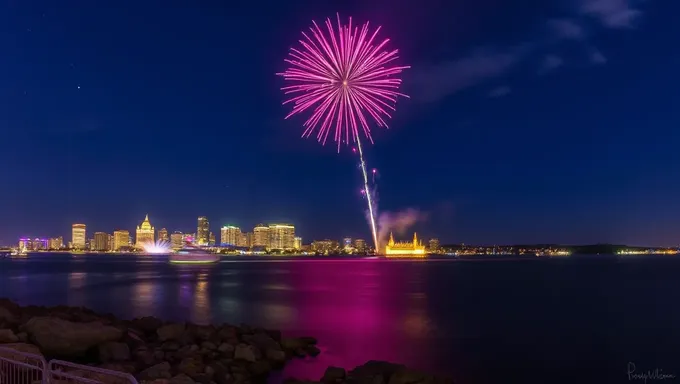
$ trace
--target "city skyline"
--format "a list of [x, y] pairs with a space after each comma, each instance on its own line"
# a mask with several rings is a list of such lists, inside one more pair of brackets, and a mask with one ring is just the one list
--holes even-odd
[[97, 4], [76, 0], [68, 7], [57, 7], [47, 0], [3, 2], [0, 8], [3, 53], [0, 63], [0, 123], [3, 133], [0, 178], [8, 187], [0, 189], [0, 242], [12, 244], [21, 236], [66, 235], [71, 223], [85, 222], [93, 230], [110, 231], [121, 224], [130, 232], [147, 211], [157, 226], [189, 231], [196, 215], [205, 214], [215, 223], [291, 222], [309, 240], [341, 235], [369, 238], [357, 159], [352, 153], [300, 138], [304, 130], [299, 119], [283, 120], [290, 109], [282, 105], [284, 80], [274, 75], [286, 69], [284, 59], [313, 19], [318, 23], [337, 14], [377, 26], [400, 55], [396, 65], [411, 65], [403, 75], [403, 92], [411, 97], [400, 101], [387, 130], [372, 125], [375, 144], [366, 143], [366, 162], [376, 171], [378, 214], [418, 208], [425, 218], [413, 228], [424, 237], [437, 236], [444, 243], [494, 244], [531, 243], [585, 244], [595, 243], [676, 245], [680, 237], [680, 207], [676, 203], [680, 182], [677, 178], [680, 113], [677, 108], [680, 55], [676, 42], [680, 27], [672, 18], [680, 9], [680, 2], [623, 0], [533, 1], [524, 6], [493, 0], [469, 3], [436, 1], [417, 6], [404, 0], [291, 1], [267, 6], [185, 3], [159, 8], [149, 2]]

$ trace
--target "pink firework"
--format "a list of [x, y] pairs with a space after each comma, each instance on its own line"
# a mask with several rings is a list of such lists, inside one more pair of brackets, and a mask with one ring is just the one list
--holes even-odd
[[326, 20], [327, 35], [314, 21], [309, 33], [302, 32], [304, 38], [299, 41], [301, 48], [291, 48], [289, 58], [284, 61], [291, 65], [285, 72], [276, 74], [295, 84], [282, 88], [286, 95], [294, 95], [282, 104], [295, 103], [292, 110], [285, 119], [312, 108], [312, 114], [304, 124], [305, 130], [302, 136], [309, 137], [316, 129], [318, 141], [325, 144], [331, 131], [334, 131], [334, 139], [338, 144], [338, 150], [342, 142], [349, 143], [358, 140], [360, 126], [367, 138], [372, 142], [371, 131], [367, 120], [369, 116], [380, 126], [387, 127], [386, 118], [390, 118], [398, 96], [409, 97], [398, 92], [402, 80], [396, 76], [410, 66], [392, 66], [397, 57], [398, 50], [388, 51], [383, 49], [389, 41], [388, 38], [377, 44], [376, 39], [380, 26], [371, 33], [368, 22], [361, 27], [353, 27], [351, 17], [347, 25], [342, 25], [338, 14], [337, 19], [337, 30], [334, 30], [330, 18]]

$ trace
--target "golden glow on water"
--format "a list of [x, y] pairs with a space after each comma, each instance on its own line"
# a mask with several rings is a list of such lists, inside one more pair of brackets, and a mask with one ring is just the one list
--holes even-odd
[[208, 273], [200, 273], [198, 276], [198, 280], [194, 291], [192, 315], [192, 321], [199, 324], [209, 324], [212, 319], [210, 302], [208, 290]]

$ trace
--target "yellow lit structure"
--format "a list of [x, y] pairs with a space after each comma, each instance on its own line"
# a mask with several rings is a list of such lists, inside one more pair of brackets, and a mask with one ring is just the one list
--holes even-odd
[[149, 218], [147, 214], [144, 220], [136, 229], [136, 239], [135, 247], [141, 249], [145, 243], [155, 243], [155, 229], [150, 223]]
[[129, 231], [125, 230], [116, 230], [113, 234], [113, 244], [112, 251], [119, 251], [121, 248], [129, 246], [130, 235]]
[[385, 248], [385, 255], [388, 257], [417, 257], [422, 258], [426, 257], [425, 247], [422, 242], [418, 240], [416, 232], [414, 234], [412, 243], [406, 242], [401, 242], [395, 243], [392, 233], [390, 233], [389, 241]]
[[71, 244], [73, 249], [84, 250], [86, 243], [86, 224], [72, 224], [72, 240]]

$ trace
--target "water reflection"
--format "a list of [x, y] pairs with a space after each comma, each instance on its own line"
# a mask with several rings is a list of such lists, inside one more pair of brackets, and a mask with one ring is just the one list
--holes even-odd
[[196, 284], [193, 301], [193, 308], [191, 317], [191, 321], [198, 324], [210, 324], [212, 320], [212, 316], [209, 296], [208, 291], [208, 273], [204, 272], [198, 274], [198, 280]]
[[71, 306], [86, 306], [86, 291], [84, 290], [86, 282], [87, 274], [83, 272], [72, 272], [68, 274], [68, 283], [67, 300], [67, 304]]
[[158, 307], [157, 304], [162, 298], [158, 296], [162, 291], [158, 286], [154, 280], [154, 273], [146, 273], [142, 271], [138, 271], [134, 277], [135, 280], [132, 289], [134, 299], [132, 302], [134, 316], [139, 317], [151, 315], [155, 313]]

